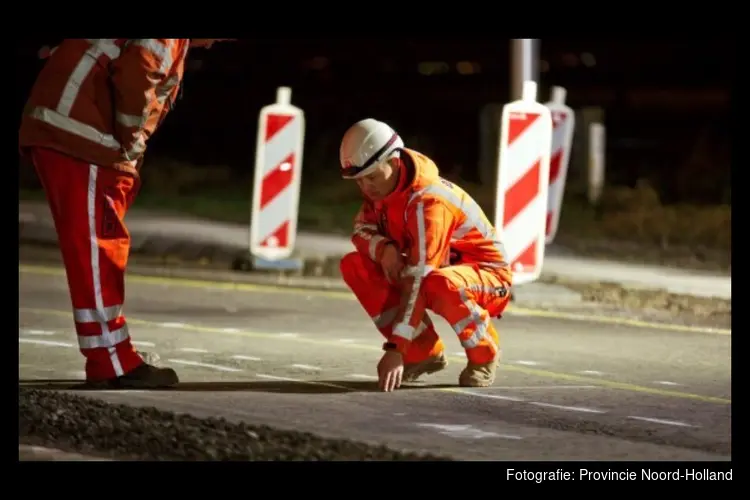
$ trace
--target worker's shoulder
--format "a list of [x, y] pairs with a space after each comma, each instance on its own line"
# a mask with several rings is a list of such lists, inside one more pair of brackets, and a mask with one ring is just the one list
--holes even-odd
[[441, 177], [436, 177], [435, 179], [415, 190], [412, 195], [410, 201], [412, 203], [420, 201], [424, 203], [437, 204], [443, 204], [449, 206], [459, 206], [471, 200], [470, 195], [458, 184]]
[[428, 197], [437, 198], [444, 197], [451, 198], [457, 195], [462, 196], [468, 196], [468, 195], [461, 185], [455, 182], [446, 179], [442, 177], [436, 177], [427, 183], [418, 190], [417, 194], [422, 197]]

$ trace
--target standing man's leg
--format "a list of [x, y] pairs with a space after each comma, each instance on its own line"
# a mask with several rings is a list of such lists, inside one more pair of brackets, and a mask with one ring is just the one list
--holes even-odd
[[67, 276], [80, 350], [86, 358], [86, 375], [89, 382], [128, 387], [158, 387], [174, 385], [178, 382], [177, 374], [170, 368], [157, 368], [147, 364], [132, 346], [127, 321], [122, 311], [124, 300], [124, 276], [130, 248], [130, 236], [123, 219], [134, 195], [137, 181], [132, 175], [88, 164], [48, 149], [34, 149], [32, 156], [36, 169], [46, 193], [54, 221]]
[[[401, 298], [400, 290], [389, 283], [379, 266], [373, 261], [357, 252], [352, 252], [343, 257], [340, 266], [342, 277], [387, 341], [391, 337]], [[426, 313], [412, 343], [404, 358], [405, 369], [402, 381], [413, 381], [423, 374], [439, 371], [448, 365], [444, 353], [444, 344], [440, 339], [429, 316]]]

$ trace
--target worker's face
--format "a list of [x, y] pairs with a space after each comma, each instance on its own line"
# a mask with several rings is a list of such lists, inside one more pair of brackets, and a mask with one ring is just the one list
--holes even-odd
[[397, 177], [397, 171], [391, 163], [387, 162], [382, 162], [372, 171], [366, 175], [355, 179], [362, 193], [373, 201], [380, 201], [393, 191]]

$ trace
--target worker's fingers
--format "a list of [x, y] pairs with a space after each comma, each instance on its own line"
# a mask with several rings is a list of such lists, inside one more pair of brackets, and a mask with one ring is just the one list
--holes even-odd
[[394, 381], [393, 390], [397, 389], [401, 386], [403, 373], [402, 370], [397, 370], [394, 375]]

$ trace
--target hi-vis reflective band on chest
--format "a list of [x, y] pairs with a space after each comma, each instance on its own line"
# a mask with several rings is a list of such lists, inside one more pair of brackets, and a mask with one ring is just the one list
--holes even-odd
[[525, 81], [523, 98], [505, 105], [502, 115], [502, 127], [495, 211], [495, 226], [507, 251], [507, 258], [511, 264], [514, 285], [536, 281], [541, 273], [545, 249], [548, 187], [550, 164], [550, 151], [553, 125], [549, 109], [536, 101], [536, 83]]
[[297, 228], [299, 196], [305, 124], [303, 111], [290, 104], [291, 89], [282, 87], [277, 90], [277, 102], [262, 108], [259, 117], [250, 236], [250, 251], [255, 256], [271, 261], [289, 258], [294, 250]]

